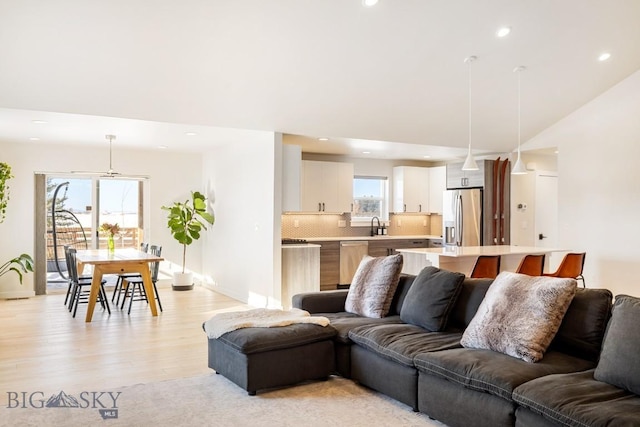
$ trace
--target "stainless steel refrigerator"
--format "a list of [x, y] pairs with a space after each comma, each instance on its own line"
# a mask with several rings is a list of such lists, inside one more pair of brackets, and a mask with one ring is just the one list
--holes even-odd
[[483, 204], [483, 189], [479, 188], [468, 189], [448, 190], [444, 192], [443, 201], [443, 243], [447, 246], [479, 246], [483, 245], [483, 223], [484, 219]]

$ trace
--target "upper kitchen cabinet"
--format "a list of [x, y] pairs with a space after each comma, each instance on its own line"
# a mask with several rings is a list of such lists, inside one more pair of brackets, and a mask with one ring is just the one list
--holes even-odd
[[302, 211], [309, 212], [331, 212], [335, 213], [350, 212], [352, 207], [353, 199], [353, 187], [354, 167], [352, 163], [334, 162], [314, 161], [302, 160]]
[[429, 185], [430, 177], [429, 168], [417, 167], [400, 166], [393, 168], [393, 181], [394, 195], [393, 212], [416, 212], [429, 213]]
[[446, 180], [446, 166], [440, 166], [438, 167], [433, 167], [429, 168], [429, 209], [431, 213], [442, 214], [443, 208], [443, 192], [447, 189]]
[[485, 186], [485, 164], [490, 161], [485, 160], [483, 161], [476, 161], [479, 169], [475, 171], [463, 171], [462, 169], [463, 163], [454, 163], [446, 165], [446, 177], [447, 189], [478, 188]]

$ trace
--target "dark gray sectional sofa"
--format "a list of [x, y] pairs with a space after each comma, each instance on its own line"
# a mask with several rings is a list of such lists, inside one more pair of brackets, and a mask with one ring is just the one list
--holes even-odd
[[540, 362], [531, 363], [494, 351], [461, 347], [461, 336], [475, 314], [492, 282], [488, 279], [465, 279], [449, 315], [446, 328], [441, 332], [431, 332], [419, 326], [403, 322], [400, 318], [401, 308], [416, 276], [402, 275], [388, 316], [380, 319], [365, 318], [344, 311], [347, 290], [300, 294], [293, 297], [293, 306], [329, 318], [337, 333], [334, 339], [336, 373], [383, 393], [450, 426], [553, 426], [564, 425], [579, 426], [640, 425], [640, 396], [593, 378], [611, 313], [612, 293], [603, 289], [578, 289], [563, 319], [559, 331]]

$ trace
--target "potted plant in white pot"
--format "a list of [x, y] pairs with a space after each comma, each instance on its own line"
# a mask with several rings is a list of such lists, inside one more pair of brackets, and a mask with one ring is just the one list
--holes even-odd
[[193, 287], [193, 274], [185, 270], [187, 246], [194, 241], [199, 239], [203, 229], [207, 230], [205, 223], [213, 225], [215, 220], [214, 215], [207, 212], [206, 198], [201, 192], [191, 192], [191, 200], [187, 200], [183, 203], [179, 202], [174, 202], [173, 206], [162, 206], [162, 209], [168, 211], [167, 224], [173, 236], [179, 243], [183, 245], [182, 268], [181, 272], [173, 272], [173, 290], [191, 290]]

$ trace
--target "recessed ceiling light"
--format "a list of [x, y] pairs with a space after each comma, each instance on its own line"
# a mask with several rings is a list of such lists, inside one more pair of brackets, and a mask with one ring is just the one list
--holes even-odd
[[429, 158], [432, 156], [428, 155], [424, 155], [423, 158]]
[[198, 134], [194, 132], [185, 132], [185, 135], [190, 136], [195, 136]]
[[316, 139], [318, 139], [318, 141], [327, 141], [330, 139], [326, 137], [320, 137]]
[[368, 151], [363, 151], [362, 154], [369, 154], [372, 152]]
[[611, 55], [611, 54], [607, 52], [603, 52], [605, 53], [600, 54], [598, 58], [598, 60], [602, 62], [602, 61], [606, 61], [606, 60], [610, 59]]
[[511, 30], [511, 27], [505, 27], [507, 26], [499, 28], [496, 32], [496, 36], [500, 38], [505, 37], [510, 34]]
[[160, 145], [156, 148], [161, 149], [166, 149], [169, 147], [165, 145]]
[[40, 120], [32, 120], [32, 123], [37, 124], [46, 124], [47, 122], [48, 121]]
[[37, 137], [30, 137], [29, 139], [32, 141], [38, 141], [41, 139]]
[[362, 2], [363, 6], [367, 7], [371, 7], [377, 4], [378, 2], [378, 0], [362, 0]]

